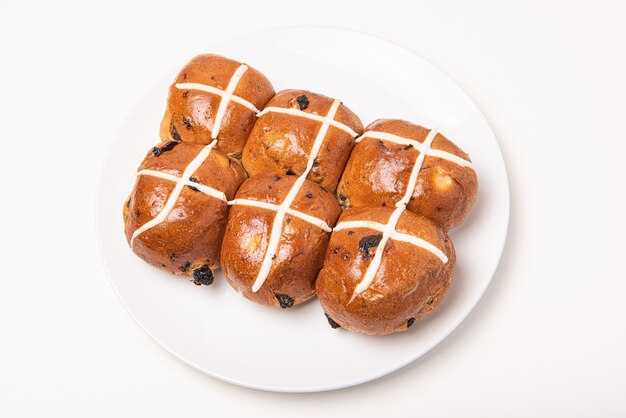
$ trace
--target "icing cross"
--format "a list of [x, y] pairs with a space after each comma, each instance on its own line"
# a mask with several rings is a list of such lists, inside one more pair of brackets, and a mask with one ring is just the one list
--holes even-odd
[[[268, 113], [279, 113], [297, 116], [302, 117], [321, 122], [325, 122], [328, 116], [324, 117], [317, 114], [313, 113], [306, 112], [299, 109], [293, 108], [270, 107], [272, 106], [264, 108], [264, 110], [257, 114], [257, 118]], [[359, 134], [346, 125], [333, 119], [329, 121], [330, 125], [331, 125], [349, 134], [354, 138]]]
[[229, 101], [241, 104], [258, 114], [258, 110], [251, 103], [233, 94], [239, 82], [249, 67], [242, 63], [232, 75], [225, 91], [211, 86], [195, 83], [181, 83], [174, 85], [180, 89], [194, 89], [218, 95], [221, 99], [214, 121], [211, 137], [213, 141], [202, 149], [198, 154], [187, 166], [180, 177], [154, 170], [141, 170], [136, 173], [137, 177], [142, 175], [151, 176], [171, 181], [176, 183], [165, 204], [158, 215], [134, 231], [130, 241], [131, 249], [137, 236], [165, 221], [173, 209], [181, 193], [185, 186], [190, 186], [203, 193], [227, 203], [227, 198], [222, 191], [191, 181], [191, 177], [208, 158], [213, 148], [217, 143], [217, 139]]
[[358, 134], [344, 124], [334, 120], [340, 105], [340, 100], [334, 100], [325, 117], [295, 109], [276, 108], [272, 107], [264, 109], [258, 116], [271, 112], [289, 114], [322, 122], [309, 154], [306, 169], [297, 179], [281, 204], [275, 205], [257, 201], [244, 199], [235, 199], [228, 204], [239, 204], [271, 210], [276, 212], [274, 218], [267, 248], [260, 268], [252, 288], [252, 292], [256, 292], [262, 287], [268, 276], [275, 258], [282, 233], [285, 214], [290, 214], [317, 226], [329, 233], [332, 229], [322, 220], [292, 209], [291, 206], [313, 166], [330, 126], [334, 126], [356, 137]]
[[219, 133], [224, 116], [229, 102], [232, 101], [242, 105], [253, 111], [256, 115], [259, 112], [253, 104], [238, 96], [234, 96], [234, 92], [239, 82], [249, 67], [242, 63], [233, 74], [225, 90], [218, 89], [214, 87], [197, 83], [178, 83], [174, 86], [179, 89], [192, 90], [197, 90], [215, 94], [221, 97], [220, 103], [216, 114], [212, 131], [211, 138], [216, 139]]
[[[350, 302], [359, 294], [364, 292], [370, 287], [381, 264], [384, 250], [389, 239], [404, 241], [429, 251], [440, 259], [445, 265], [448, 261], [446, 254], [434, 245], [418, 237], [396, 231], [396, 227], [400, 217], [405, 210], [414, 192], [418, 176], [423, 164], [426, 155], [432, 155], [433, 151], [440, 151], [431, 149], [431, 145], [437, 134], [437, 129], [431, 129], [423, 143], [383, 132], [369, 131], [356, 140], [359, 141], [367, 137], [381, 139], [414, 146], [420, 152], [413, 166], [405, 194], [396, 204], [396, 208], [392, 213], [386, 224], [370, 221], [352, 221], [340, 222], [333, 230], [339, 230], [353, 228], [368, 228], [382, 232], [382, 237], [376, 249], [374, 256], [367, 269], [362, 279], [356, 286]], [[440, 152], [446, 158], [448, 153]]]
[[[366, 138], [372, 138], [404, 145], [410, 145], [420, 152], [423, 152], [424, 144], [416, 140], [381, 131], [368, 131], [355, 140], [356, 144]], [[435, 157], [448, 160], [462, 167], [468, 167], [473, 169], [471, 162], [445, 151], [436, 149], [429, 148], [425, 151], [427, 156]]]

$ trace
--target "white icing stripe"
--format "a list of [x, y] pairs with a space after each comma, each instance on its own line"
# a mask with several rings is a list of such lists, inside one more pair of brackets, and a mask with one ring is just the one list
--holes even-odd
[[360, 221], [349, 221], [341, 222], [335, 226], [334, 231], [337, 231], [346, 229], [365, 228], [373, 229], [381, 232], [385, 229], [385, 225], [377, 222], [371, 221], [364, 220]]
[[430, 149], [427, 155], [431, 157], [434, 157], [447, 160], [452, 162], [462, 167], [467, 167], [473, 169], [473, 166], [471, 162], [459, 157], [455, 155], [442, 150], [434, 149]]
[[[356, 143], [361, 142], [363, 139], [368, 138], [378, 139], [403, 145], [410, 145], [419, 151], [423, 149], [423, 144], [416, 140], [399, 136], [391, 133], [376, 131], [368, 131], [355, 140]], [[463, 167], [468, 167], [473, 169], [472, 163], [451, 153], [442, 150], [430, 148], [426, 154], [426, 155], [447, 160]]]
[[[285, 212], [289, 214], [321, 228], [326, 232], [331, 232], [332, 228], [323, 220], [304, 213], [291, 208], [288, 208]], [[229, 205], [233, 205], [237, 204], [247, 206], [257, 207], [269, 210], [276, 211], [279, 209], [279, 205], [272, 204], [265, 202], [258, 201], [246, 199], [235, 199], [228, 202]]]
[[136, 173], [137, 176], [144, 175], [155, 177], [176, 182], [183, 182], [184, 185], [194, 187], [201, 192], [210, 196], [221, 200], [227, 202], [226, 195], [222, 192], [209, 186], [190, 181], [190, 180], [182, 178], [166, 173], [158, 171], [145, 169], [147, 170], [142, 170]]
[[[422, 145], [419, 155], [414, 164], [406, 190], [402, 199], [396, 204], [396, 208], [385, 225], [369, 221], [360, 221], [369, 228], [371, 227], [382, 232], [382, 237], [376, 249], [374, 256], [367, 269], [362, 279], [356, 286], [352, 296], [351, 301], [359, 294], [367, 290], [371, 285], [380, 266], [385, 247], [389, 239], [394, 238], [412, 243], [431, 252], [439, 257], [444, 263], [448, 263], [444, 253], [445, 261], [439, 256], [443, 253], [433, 245], [416, 237], [412, 237], [407, 234], [397, 233], [396, 228], [399, 218], [406, 209], [406, 206], [414, 192], [416, 182], [424, 160], [437, 133], [437, 129], [432, 129]], [[340, 224], [344, 224], [341, 229], [345, 229], [347, 222]], [[358, 222], [354, 222], [350, 225], [354, 226]], [[381, 225], [383, 229], [379, 229]]]
[[427, 241], [418, 237], [408, 234], [398, 232], [394, 231], [391, 236], [392, 239], [409, 243], [416, 246], [420, 247], [430, 252], [436, 256], [445, 264], [448, 262], [448, 258], [443, 251], [442, 252], [439, 248]]
[[265, 202], [247, 199], [238, 199], [240, 198], [228, 201], [228, 205], [240, 205], [256, 207], [274, 211], [278, 210], [278, 205], [273, 204]]
[[[264, 110], [257, 114], [257, 118], [271, 112], [276, 113], [288, 114], [291, 115], [298, 116], [322, 122], [327, 118], [316, 114], [305, 112], [301, 110], [293, 108], [267, 107]], [[354, 137], [355, 137], [359, 134], [346, 125], [340, 122], [333, 119], [330, 123], [333, 126], [340, 129]]]
[[248, 69], [248, 65], [242, 64], [236, 70], [232, 76], [230, 80], [226, 89], [221, 97], [220, 103], [216, 114], [211, 136], [212, 139], [217, 139], [221, 126], [228, 104], [233, 96], [233, 93], [242, 77]]
[[[202, 84], [198, 83], [179, 83], [174, 85], [175, 87], [182, 90], [196, 90], [218, 95], [222, 98], [224, 94], [224, 91], [219, 89], [212, 86]], [[234, 95], [231, 97], [231, 101], [235, 102], [251, 110], [256, 113], [260, 112], [252, 103], [238, 96]]]
[[326, 222], [321, 219], [312, 216], [296, 210], [291, 208], [290, 208], [285, 212], [291, 215], [301, 219], [316, 226], [329, 233], [333, 230]]
[[[391, 234], [390, 238], [395, 240], [407, 242], [411, 244], [422, 248], [432, 253], [440, 259], [444, 264], [448, 262], [447, 256], [438, 248], [432, 244], [422, 239], [409, 234], [399, 232], [394, 230]], [[385, 232], [385, 224], [372, 221], [363, 220], [361, 221], [347, 221], [337, 224], [333, 231], [336, 231], [350, 229], [363, 228], [372, 229], [381, 232]]]
[[431, 144], [437, 134], [437, 129], [433, 128], [429, 133], [424, 141], [422, 148], [413, 166], [412, 172], [411, 172], [405, 193], [403, 197], [400, 201], [396, 203], [396, 207], [400, 207], [402, 205], [407, 205], [414, 191], [419, 173], [421, 170], [426, 154], [427, 154]]
[[170, 174], [154, 170], [144, 169], [136, 173], [136, 176], [146, 175], [147, 176], [157, 177], [163, 179], [175, 182], [177, 182], [182, 179], [181, 178]]
[[257, 292], [261, 287], [269, 275], [273, 261], [275, 258], [281, 235], [285, 213], [290, 210], [290, 207], [305, 181], [308, 174], [312, 168], [315, 160], [324, 140], [329, 127], [332, 123], [340, 105], [339, 100], [334, 100], [327, 114], [323, 119], [323, 122], [314, 141], [310, 151], [306, 169], [298, 179], [297, 179], [282, 203], [278, 208], [274, 219], [267, 249], [258, 274], [252, 287], [252, 292]]
[[[162, 209], [156, 217], [144, 224], [133, 233], [130, 241], [131, 249], [136, 237], [147, 230], [152, 228], [165, 220], [174, 207], [179, 196], [186, 184], [186, 181], [176, 181], [176, 185]], [[202, 164], [210, 154], [217, 141], [215, 140], [203, 148], [200, 152], [189, 164], [185, 169], [181, 177], [183, 179], [189, 179], [193, 174]], [[191, 184], [197, 187], [196, 183]]]
[[400, 216], [406, 207], [403, 205], [396, 208], [390, 217], [387, 224], [384, 226], [382, 239], [381, 240], [376, 248], [375, 254], [367, 269], [365, 274], [360, 282], [356, 285], [351, 301], [357, 295], [368, 289], [372, 282], [380, 266], [384, 249], [391, 235], [395, 231], [395, 227]]

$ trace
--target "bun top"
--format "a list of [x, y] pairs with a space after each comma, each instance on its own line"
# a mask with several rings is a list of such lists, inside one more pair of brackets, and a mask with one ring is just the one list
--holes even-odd
[[207, 144], [216, 139], [218, 140], [217, 148], [229, 155], [239, 156], [255, 121], [255, 115], [270, 99], [274, 94], [274, 90], [268, 79], [258, 71], [247, 65], [215, 54], [205, 54], [193, 58], [178, 74], [169, 91], [166, 110], [161, 126], [161, 139]]
[[[247, 171], [252, 175], [268, 172], [279, 174], [301, 175], [305, 171], [310, 155], [316, 154], [314, 165], [308, 174], [307, 178], [334, 192], [354, 144], [354, 139], [362, 132], [363, 127], [359, 118], [341, 102], [319, 94], [304, 90], [285, 90], [278, 93], [258, 115], [258, 119], [248, 139], [242, 157], [242, 161]], [[325, 138], [319, 149], [313, 149], [319, 136]]]

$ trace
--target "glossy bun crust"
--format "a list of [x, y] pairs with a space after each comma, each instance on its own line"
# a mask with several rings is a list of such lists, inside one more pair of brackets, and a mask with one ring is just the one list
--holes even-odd
[[[312, 146], [323, 122], [296, 115], [270, 112], [260, 116], [251, 132], [243, 152], [242, 161], [245, 168], [251, 176], [270, 172], [280, 174], [300, 175], [305, 171]], [[331, 191], [335, 190], [340, 177], [354, 144], [354, 138], [350, 133], [331, 125], [327, 133], [313, 168], [307, 178]], [[276, 94], [266, 106], [296, 109], [323, 117], [327, 115], [333, 102], [331, 98], [304, 90], [285, 90]], [[359, 135], [363, 130], [363, 126], [357, 115], [341, 103], [334, 119], [347, 126]]]
[[[233, 75], [242, 63], [218, 55], [206, 54], [193, 58], [179, 73], [169, 90], [166, 110], [161, 124], [160, 135], [163, 141], [178, 140], [191, 143], [208, 144], [212, 141], [211, 136], [218, 108], [222, 99], [220, 95], [191, 88], [176, 88], [177, 83], [198, 83], [225, 91]], [[228, 104], [219, 130], [217, 148], [228, 155], [238, 157], [241, 153], [248, 136], [256, 119], [256, 112], [232, 100]], [[270, 82], [262, 73], [249, 66], [236, 86], [233, 94], [251, 103], [260, 111], [275, 93]]]
[[[184, 186], [173, 208], [164, 221], [137, 235], [132, 246], [133, 251], [141, 258], [150, 264], [167, 272], [179, 275], [193, 275], [196, 281], [206, 284], [208, 280], [212, 281], [212, 271], [219, 267], [220, 247], [228, 215], [228, 206], [223, 200], [207, 195], [194, 186]], [[130, 245], [131, 238], [136, 230], [157, 216], [165, 205], [176, 184], [172, 181], [149, 175], [138, 175], [134, 188], [124, 206], [123, 212], [126, 238]], [[225, 154], [213, 149], [205, 161], [191, 176], [191, 184], [205, 185], [223, 192], [227, 199], [232, 199], [241, 183], [245, 178], [245, 173], [239, 163], [228, 158]], [[148, 153], [138, 170], [152, 170], [180, 177], [187, 166], [200, 152], [205, 146], [193, 144], [169, 142], [159, 144]]]
[[[251, 290], [257, 277], [268, 245], [270, 233], [276, 212], [271, 210], [235, 204], [231, 207], [228, 224], [222, 246], [222, 268], [225, 278], [232, 287], [248, 299], [266, 305], [286, 308], [306, 301], [315, 294], [315, 279], [322, 266], [329, 234], [320, 228], [297, 217], [286, 213], [276, 258], [264, 284], [256, 293]], [[236, 199], [248, 199], [280, 205], [298, 177], [270, 174], [263, 174], [249, 178], [243, 183], [236, 195]], [[323, 220], [332, 227], [339, 216], [340, 208], [333, 195], [307, 179], [296, 197], [291, 208]]]
[[[394, 207], [405, 193], [412, 168], [419, 154], [418, 150], [411, 146], [367, 137], [356, 145], [346, 166], [337, 190], [338, 197], [343, 208], [370, 206], [381, 206]], [[432, 220], [445, 230], [458, 226], [465, 220], [475, 202], [478, 184], [477, 177], [473, 169], [442, 158], [427, 155], [420, 171], [413, 195], [408, 205], [409, 210]], [[428, 129], [405, 121], [380, 119], [367, 126], [366, 131], [376, 131], [389, 133], [423, 142], [429, 133]], [[437, 134], [431, 145], [431, 149], [445, 151], [464, 160], [470, 161], [468, 155], [441, 134]]]
[[[405, 330], [439, 304], [449, 287], [455, 262], [455, 253], [451, 240], [442, 230], [425, 218], [406, 211], [400, 216], [396, 230], [418, 237], [434, 245], [446, 254], [449, 261], [445, 264], [434, 254], [411, 243], [390, 239], [384, 250], [381, 264], [369, 288], [351, 300], [354, 290], [363, 277], [372, 258], [376, 248], [367, 248], [363, 243], [370, 237], [380, 234], [377, 230], [365, 228], [342, 229], [334, 231], [331, 236], [323, 267], [316, 282], [317, 293], [323, 309], [329, 317], [343, 328], [365, 334], [385, 334]], [[382, 208], [350, 208], [342, 214], [338, 222], [368, 220], [385, 224], [394, 210]]]

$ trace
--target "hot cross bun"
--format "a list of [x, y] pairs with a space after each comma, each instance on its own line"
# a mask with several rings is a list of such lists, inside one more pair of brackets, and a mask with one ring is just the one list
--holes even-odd
[[161, 125], [160, 134], [163, 141], [182, 141], [207, 145], [217, 138], [218, 142], [217, 148], [230, 156], [239, 157], [256, 118], [256, 113], [263, 108], [274, 94], [274, 90], [268, 79], [256, 69], [228, 58], [212, 54], [205, 54], [193, 58], [179, 73], [170, 88], [165, 113]]
[[315, 294], [315, 279], [322, 265], [329, 234], [339, 215], [340, 208], [334, 196], [315, 183], [302, 177], [278, 175], [269, 173], [251, 177], [242, 184], [232, 204], [221, 253], [223, 274], [229, 284], [248, 299], [266, 305], [285, 308], [304, 302]]
[[432, 220], [446, 231], [461, 224], [470, 212], [477, 195], [477, 177], [468, 155], [441, 134], [436, 134], [428, 148], [414, 185], [409, 185], [412, 170], [428, 136], [432, 131], [418, 125], [400, 120], [381, 119], [370, 124], [363, 135], [359, 138], [347, 164], [337, 190], [339, 200], [343, 208], [370, 206], [382, 206], [393, 207], [410, 186], [414, 188], [407, 206], [410, 211], [427, 217]]
[[408, 329], [415, 321], [434, 309], [441, 301], [449, 286], [455, 261], [455, 252], [451, 241], [445, 233], [431, 221], [404, 209], [401, 205], [395, 209], [384, 207], [366, 207], [349, 209], [343, 212], [331, 236], [323, 267], [317, 279], [316, 288], [320, 302], [332, 326], [367, 334], [387, 334]]
[[[340, 102], [322, 95], [303, 90], [285, 90], [276, 94], [259, 114], [258, 119], [251, 132], [243, 151], [242, 160], [244, 167], [251, 176], [258, 174], [270, 172], [278, 174], [301, 175], [305, 170], [311, 153], [315, 153], [314, 165], [306, 177], [331, 191], [335, 190], [340, 177], [354, 144], [354, 139], [364, 130], [361, 121], [353, 112]], [[326, 138], [323, 142], [318, 142], [320, 149], [313, 149], [319, 135]]]
[[213, 280], [213, 271], [219, 267], [220, 246], [226, 225], [228, 213], [227, 201], [233, 198], [240, 184], [246, 177], [241, 165], [214, 148], [215, 142], [204, 145], [170, 141], [161, 143], [150, 150], [138, 169], [135, 185], [124, 207], [125, 235], [133, 251], [141, 258], [153, 266], [177, 275], [192, 275], [197, 284], [210, 284]]

